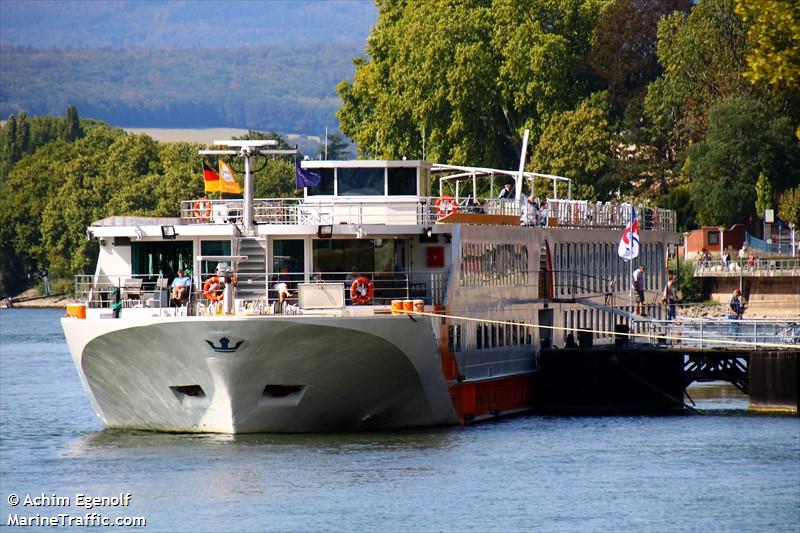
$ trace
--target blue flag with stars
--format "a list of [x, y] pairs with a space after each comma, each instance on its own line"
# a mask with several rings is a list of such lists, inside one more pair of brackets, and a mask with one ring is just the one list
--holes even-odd
[[302, 168], [299, 163], [296, 163], [296, 184], [297, 188], [314, 187], [318, 186], [321, 180], [321, 176], [309, 169]]

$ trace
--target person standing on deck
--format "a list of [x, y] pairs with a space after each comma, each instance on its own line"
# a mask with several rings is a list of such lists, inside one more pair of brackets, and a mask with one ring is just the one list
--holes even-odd
[[513, 181], [507, 181], [504, 185], [498, 197], [500, 199], [514, 199], [514, 192], [513, 188], [516, 183]]
[[676, 310], [677, 296], [676, 279], [674, 275], [670, 276], [664, 292], [663, 301], [667, 306], [667, 320], [674, 320], [676, 317]]
[[644, 317], [648, 315], [644, 312], [645, 294], [645, 265], [641, 265], [633, 272], [632, 277], [633, 287], [637, 294], [636, 303], [636, 307], [637, 313]]

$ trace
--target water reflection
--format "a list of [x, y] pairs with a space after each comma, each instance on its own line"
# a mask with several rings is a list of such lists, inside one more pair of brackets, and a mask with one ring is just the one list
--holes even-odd
[[453, 446], [464, 427], [445, 427], [383, 432], [308, 434], [241, 434], [237, 435], [219, 434], [167, 433], [144, 431], [128, 431], [108, 429], [81, 435], [70, 444], [67, 455], [78, 456], [100, 452], [135, 450], [138, 454], [145, 450], [163, 450], [178, 448], [212, 451], [223, 447], [228, 450], [240, 448], [293, 448], [304, 449], [318, 453], [338, 453], [355, 451], [418, 450], [445, 448]]

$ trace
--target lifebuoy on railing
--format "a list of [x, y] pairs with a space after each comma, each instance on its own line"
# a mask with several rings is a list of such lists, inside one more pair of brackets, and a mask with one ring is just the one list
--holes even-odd
[[458, 205], [454, 198], [449, 196], [443, 196], [436, 199], [434, 203], [434, 206], [440, 218], [441, 218], [457, 211]]
[[204, 197], [199, 199], [194, 202], [192, 211], [194, 218], [201, 222], [205, 222], [209, 220], [212, 214], [212, 206], [211, 201]]
[[203, 286], [203, 296], [209, 300], [215, 302], [220, 301], [223, 297], [224, 278], [217, 276], [213, 276], [206, 280]]
[[353, 303], [358, 304], [364, 304], [368, 303], [372, 300], [374, 293], [374, 287], [373, 282], [363, 276], [354, 280], [350, 289], [350, 293]]

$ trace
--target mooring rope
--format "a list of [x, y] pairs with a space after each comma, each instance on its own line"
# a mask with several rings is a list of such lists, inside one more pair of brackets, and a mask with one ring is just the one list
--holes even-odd
[[[619, 332], [595, 329], [537, 324], [470, 317], [431, 312], [402, 310], [398, 312], [408, 315], [414, 315], [490, 324], [521, 326], [528, 328], [550, 329], [555, 331], [576, 332], [583, 332], [595, 334], [602, 334], [608, 336], [626, 336], [630, 338], [638, 337], [650, 339], [684, 342], [694, 342], [709, 344], [709, 339], [653, 333]], [[785, 343], [765, 342], [753, 342], [714, 338], [712, 343], [755, 348], [798, 349], [797, 345]], [[740, 326], [734, 321], [730, 321], [726, 326]]]

